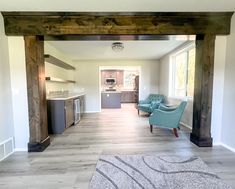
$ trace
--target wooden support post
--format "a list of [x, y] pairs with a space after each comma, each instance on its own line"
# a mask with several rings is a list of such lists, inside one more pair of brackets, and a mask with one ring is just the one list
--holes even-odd
[[196, 52], [195, 75], [194, 97], [193, 108], [193, 127], [192, 132], [190, 136], [190, 139], [192, 142], [200, 147], [212, 147], [211, 126], [211, 117], [212, 101], [213, 81], [214, 57], [215, 35], [196, 35]]
[[47, 117], [46, 91], [45, 84], [45, 76], [44, 53], [44, 40], [39, 40], [39, 36], [24, 36], [25, 42], [26, 65], [27, 85], [28, 97], [29, 121], [30, 139], [28, 145], [28, 152], [39, 152], [44, 150], [50, 143], [50, 139], [48, 134]]

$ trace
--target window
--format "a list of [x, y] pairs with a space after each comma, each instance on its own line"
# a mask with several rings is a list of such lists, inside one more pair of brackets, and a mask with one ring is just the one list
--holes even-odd
[[178, 52], [174, 55], [171, 57], [172, 71], [171, 92], [171, 96], [179, 98], [188, 97], [193, 97], [194, 89], [194, 82], [195, 62], [195, 49], [194, 45], [190, 45], [190, 46]]
[[129, 89], [133, 90], [135, 86], [135, 78], [137, 74], [138, 76], [138, 72], [136, 71], [129, 70], [125, 70], [124, 73], [124, 89]]

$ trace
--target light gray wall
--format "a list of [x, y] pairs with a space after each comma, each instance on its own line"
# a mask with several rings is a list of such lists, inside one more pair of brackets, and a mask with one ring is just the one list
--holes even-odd
[[27, 145], [29, 141], [29, 127], [28, 112], [27, 89], [26, 75], [25, 56], [25, 50], [24, 41], [23, 37], [8, 37], [9, 54], [9, 58], [11, 78], [12, 101], [13, 113], [14, 128], [15, 150], [20, 151], [27, 151]]
[[234, 138], [235, 132], [235, 16], [233, 15], [232, 19], [231, 34], [227, 37], [226, 56], [225, 72], [224, 85], [224, 92], [223, 101], [224, 99], [223, 108], [222, 129], [222, 135], [221, 139], [222, 143], [233, 149], [235, 152], [235, 136]]
[[[49, 63], [45, 62], [45, 76], [48, 77], [53, 77], [68, 80], [74, 80], [74, 76], [75, 72], [72, 70], [67, 70], [65, 69]], [[47, 54], [51, 55], [71, 65], [73, 64], [69, 56], [63, 53], [47, 42], [45, 42], [44, 45], [44, 53]], [[74, 90], [75, 84], [71, 83], [64, 83], [52, 82], [46, 81], [46, 88], [47, 94], [51, 91], [62, 91], [67, 90], [71, 92], [75, 91]]]
[[102, 66], [140, 66], [140, 99], [144, 99], [151, 93], [158, 93], [158, 75], [159, 71], [158, 66], [159, 66], [158, 61], [132, 60], [125, 61], [109, 60], [105, 60], [103, 61], [83, 61], [75, 62], [74, 64], [76, 67], [75, 79], [79, 87], [84, 89], [86, 94], [86, 112], [97, 112], [101, 110], [100, 100], [99, 81], [99, 67]]
[[225, 36], [218, 36], [216, 37], [215, 46], [215, 51], [214, 72], [213, 88], [212, 107], [212, 112], [211, 129], [211, 133], [213, 137], [213, 143], [218, 145], [221, 141], [222, 118], [223, 111], [223, 107], [224, 81], [225, 67], [226, 49], [226, 45], [227, 37]]
[[0, 15], [0, 143], [1, 143], [5, 140], [9, 139], [9, 138], [14, 136], [13, 119], [12, 105], [11, 96], [11, 87], [10, 72], [9, 59], [8, 44], [8, 40], [4, 33], [3, 19], [1, 13]]

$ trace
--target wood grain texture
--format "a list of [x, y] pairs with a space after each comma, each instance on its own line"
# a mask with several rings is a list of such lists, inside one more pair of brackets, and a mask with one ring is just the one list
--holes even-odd
[[29, 119], [30, 138], [29, 143], [33, 144], [40, 143], [45, 140], [48, 136], [47, 117], [46, 91], [45, 82], [45, 76], [44, 53], [44, 42], [40, 40], [35, 36], [25, 36], [25, 42], [26, 64], [27, 87], [28, 97]]
[[214, 13], [204, 12], [191, 13], [189, 12], [173, 12], [169, 13], [165, 12], [153, 13], [88, 13], [48, 12], [2, 12], [4, 19], [6, 35], [74, 35], [84, 34], [87, 35], [91, 34], [104, 35], [110, 34], [113, 35], [142, 35], [156, 34], [175, 35], [206, 34], [230, 34], [230, 25], [232, 12], [212, 12]]
[[193, 129], [191, 135], [191, 141], [200, 146], [212, 146], [211, 129], [211, 118], [212, 102], [213, 84], [214, 62], [215, 37], [215, 35], [197, 35], [196, 40], [196, 51], [195, 74], [194, 96], [193, 109]]
[[189, 131], [182, 126], [179, 132], [179, 139], [173, 135], [172, 130], [155, 128], [151, 134], [149, 130], [148, 118], [144, 116], [138, 116], [135, 107], [128, 104], [122, 106], [122, 109], [104, 109], [101, 113], [85, 114], [83, 118], [77, 126], [70, 127], [61, 135], [57, 135], [52, 138], [51, 144], [43, 153], [36, 153], [16, 152], [5, 160], [0, 163], [0, 188], [3, 189], [15, 188], [20, 189], [30, 188], [39, 189], [45, 188], [56, 189], [68, 189], [73, 188], [86, 189], [94, 171], [97, 162], [101, 154], [145, 154], [168, 155], [197, 156], [201, 158], [218, 176], [233, 187], [235, 187], [235, 154], [225, 148], [218, 146], [211, 148], [200, 148], [193, 144], [189, 140]]

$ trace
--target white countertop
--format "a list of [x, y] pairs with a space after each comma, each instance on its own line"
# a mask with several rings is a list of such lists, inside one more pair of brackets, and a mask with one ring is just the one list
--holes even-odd
[[85, 95], [85, 93], [68, 93], [70, 94], [63, 95], [53, 96], [47, 97], [47, 100], [66, 100], [74, 98]]

